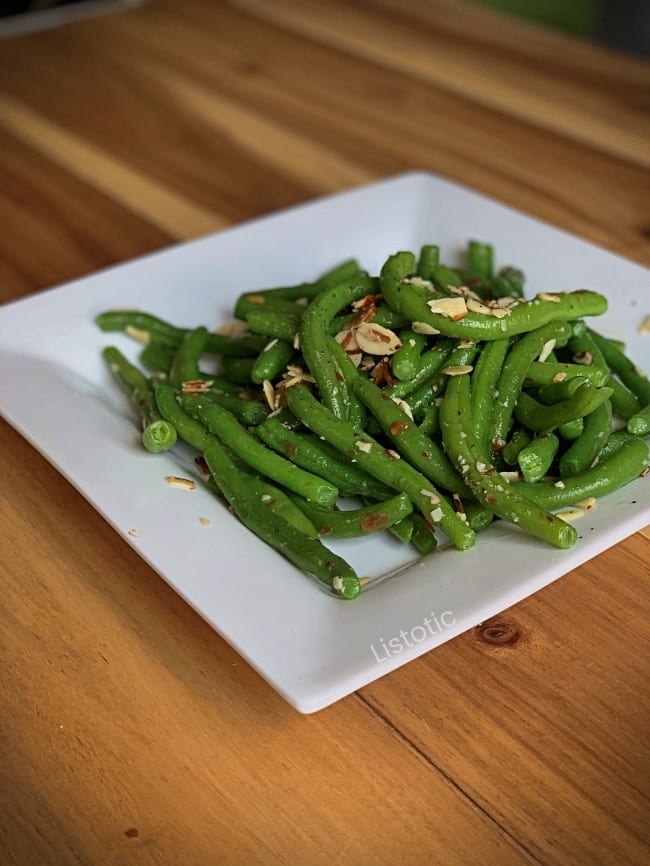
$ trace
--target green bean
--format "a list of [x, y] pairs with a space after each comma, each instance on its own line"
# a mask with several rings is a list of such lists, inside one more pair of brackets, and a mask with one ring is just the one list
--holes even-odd
[[[528, 499], [543, 508], [553, 509], [578, 503], [593, 496], [603, 496], [618, 489], [636, 478], [646, 470], [649, 460], [648, 447], [642, 439], [623, 441], [618, 439], [618, 450], [613, 449], [607, 459], [601, 459], [597, 465], [577, 475], [555, 482], [539, 482], [532, 484], [525, 482], [515, 482], [512, 487]], [[615, 434], [611, 437], [612, 441], [619, 434]]]
[[221, 443], [217, 443], [205, 450], [204, 457], [220, 490], [241, 522], [267, 543], [304, 571], [313, 575], [328, 586], [338, 595], [346, 599], [354, 598], [359, 594], [361, 586], [358, 576], [347, 562], [330, 551], [317, 539], [305, 535], [273, 511], [262, 506], [258, 495], [249, 484], [249, 477], [239, 471], [229, 458]]
[[428, 281], [433, 281], [435, 269], [439, 264], [439, 259], [440, 251], [438, 246], [430, 244], [426, 244], [421, 247], [416, 270], [417, 275]]
[[246, 317], [246, 322], [250, 330], [255, 334], [278, 339], [293, 344], [295, 337], [299, 330], [302, 314], [298, 313], [290, 316], [264, 310], [253, 310]]
[[293, 497], [293, 501], [313, 523], [320, 535], [348, 538], [364, 536], [380, 530], [385, 530], [413, 512], [413, 506], [408, 496], [403, 493], [389, 499], [360, 508], [349, 510], [325, 509], [314, 505], [299, 497]]
[[562, 438], [566, 440], [573, 440], [577, 439], [582, 435], [584, 428], [584, 419], [581, 417], [566, 422], [558, 426], [557, 431]]
[[434, 401], [425, 408], [422, 414], [422, 419], [419, 424], [418, 427], [420, 431], [428, 436], [432, 436], [439, 431], [439, 405]]
[[554, 433], [542, 433], [536, 437], [518, 453], [517, 461], [524, 479], [529, 482], [534, 482], [539, 480], [547, 474], [559, 447], [559, 439]]
[[181, 395], [179, 399], [182, 409], [204, 425], [246, 463], [272, 480], [305, 498], [327, 507], [334, 505], [338, 496], [338, 488], [313, 473], [307, 472], [264, 446], [259, 440], [245, 430], [231, 413], [197, 395]]
[[476, 275], [487, 280], [491, 279], [493, 275], [493, 271], [494, 249], [492, 245], [474, 240], [470, 240], [467, 249], [468, 266]]
[[354, 391], [377, 419], [382, 429], [395, 445], [398, 452], [408, 459], [411, 464], [436, 485], [454, 493], [467, 493], [466, 487], [447, 457], [439, 446], [418, 428], [401, 407], [391, 400], [389, 396], [369, 380], [357, 375], [353, 383]]
[[168, 375], [171, 369], [173, 358], [173, 350], [164, 344], [153, 340], [144, 346], [139, 356], [140, 362], [150, 370]]
[[429, 350], [421, 355], [419, 368], [417, 373], [410, 382], [399, 382], [387, 389], [388, 394], [402, 399], [429, 381], [433, 375], [445, 362], [452, 351], [454, 345], [451, 340], [441, 340]]
[[576, 377], [541, 386], [538, 390], [537, 397], [541, 402], [547, 405], [552, 405], [565, 400], [572, 396], [581, 385], [590, 383], [586, 377]]
[[186, 333], [175, 353], [169, 375], [169, 380], [175, 387], [180, 388], [183, 382], [198, 380], [201, 376], [201, 372], [198, 366], [198, 362], [206, 347], [208, 336], [208, 330], [204, 327], [199, 327]]
[[475, 365], [471, 379], [472, 421], [473, 437], [484, 454], [489, 453], [490, 445], [489, 441], [491, 419], [493, 415], [495, 406], [499, 398], [499, 382], [502, 372], [503, 366], [509, 347], [509, 339], [491, 341], [484, 346]]
[[[471, 365], [476, 351], [475, 345], [470, 341], [469, 345], [460, 344], [449, 353], [445, 360], [444, 367], [438, 371], [418, 388], [408, 395], [408, 403], [415, 418], [419, 418], [433, 401], [443, 395], [449, 376], [446, 371], [461, 366]], [[391, 396], [394, 389], [388, 389]]]
[[153, 378], [151, 381], [158, 410], [163, 418], [173, 425], [179, 437], [199, 451], [203, 451], [211, 445], [218, 441], [205, 427], [205, 426], [188, 415], [178, 404], [174, 387], [168, 383]]
[[511, 297], [522, 298], [524, 294], [525, 274], [519, 269], [511, 266], [507, 266], [500, 269], [498, 273], [498, 277], [506, 281], [509, 285], [509, 293]]
[[580, 364], [562, 363], [554, 363], [547, 359], [544, 363], [536, 361], [531, 363], [526, 372], [524, 383], [526, 387], [533, 386], [544, 386], [568, 380], [576, 377], [587, 380], [595, 387], [603, 387], [607, 381], [607, 373], [602, 369], [595, 367], [591, 367]]
[[457, 549], [467, 549], [473, 545], [475, 537], [471, 529], [463, 523], [447, 500], [438, 493], [424, 476], [407, 463], [385, 449], [371, 437], [351, 424], [336, 418], [331, 411], [317, 401], [305, 386], [298, 385], [286, 391], [289, 407], [300, 420], [352, 459], [356, 460], [360, 467], [400, 492], [405, 492], [420, 511], [435, 524], [439, 523]]
[[530, 443], [531, 438], [527, 431], [521, 428], [515, 430], [510, 439], [503, 448], [501, 454], [506, 464], [516, 466], [519, 453]]
[[[626, 420], [641, 409], [641, 404], [637, 395], [630, 390], [612, 374], [605, 354], [602, 350], [602, 345], [608, 342], [601, 338], [597, 340], [594, 332], [585, 330], [585, 333], [575, 337], [569, 343], [571, 350], [575, 353], [574, 357], [592, 368], [603, 370], [607, 376], [606, 385], [612, 389], [611, 402], [615, 413]], [[615, 354], [615, 350], [608, 346], [608, 350]], [[626, 357], [627, 366], [631, 364]]]
[[408, 328], [400, 330], [399, 338], [402, 345], [394, 354], [392, 358], [391, 367], [393, 374], [399, 379], [405, 381], [410, 381], [416, 376], [419, 368], [419, 363], [421, 354], [426, 344], [426, 336], [415, 332]]
[[608, 366], [618, 377], [621, 381], [640, 401], [642, 408], [650, 405], [650, 382], [644, 372], [639, 369], [626, 355], [614, 348], [608, 340], [592, 330], [589, 330], [589, 334], [600, 350]]
[[251, 384], [253, 371], [256, 359], [250, 358], [239, 358], [225, 357], [221, 360], [224, 377], [232, 383], [244, 386]]
[[252, 292], [243, 294], [239, 297], [235, 305], [234, 314], [237, 319], [245, 320], [250, 312], [267, 311], [282, 315], [291, 315], [300, 314], [302, 308], [293, 301], [270, 295], [260, 292]]
[[356, 259], [348, 259], [321, 275], [316, 281], [260, 290], [254, 293], [244, 293], [240, 298], [256, 294], [271, 299], [278, 299], [288, 301], [310, 300], [317, 296], [324, 288], [355, 276], [361, 271], [360, 267]]
[[[350, 357], [342, 345], [337, 342], [333, 337], [328, 336], [326, 342], [329, 347], [337, 372], [337, 378], [347, 383], [357, 375], [357, 371]], [[351, 423], [363, 426], [366, 419], [366, 414], [363, 404], [348, 386], [348, 419]]]
[[647, 407], [629, 418], [626, 425], [629, 432], [635, 435], [644, 436], [650, 433], [650, 406]]
[[[433, 270], [433, 281], [436, 287], [443, 292], [447, 292], [449, 288], [461, 286], [463, 282], [462, 278], [457, 271], [439, 263]], [[413, 273], [413, 267], [409, 272]]]
[[141, 441], [146, 449], [153, 454], [172, 448], [176, 442], [177, 436], [174, 426], [163, 419], [157, 409], [152, 388], [144, 374], [127, 360], [125, 356], [115, 347], [109, 346], [104, 349], [102, 354], [115, 380], [129, 398], [142, 423]]
[[229, 394], [220, 393], [219, 391], [212, 389], [200, 395], [210, 401], [232, 413], [236, 419], [246, 426], [256, 426], [262, 423], [267, 417], [270, 411], [268, 407], [257, 400], [245, 399]]
[[340, 309], [363, 297], [368, 293], [370, 282], [367, 277], [361, 276], [351, 281], [346, 281], [326, 290], [310, 303], [305, 312], [300, 330], [300, 345], [307, 365], [317, 384], [325, 405], [338, 417], [344, 419], [348, 418], [350, 403], [348, 391], [345, 381], [339, 381], [339, 375], [334, 360], [331, 356], [327, 341], [327, 328], [330, 321]]
[[260, 384], [266, 380], [272, 381], [280, 376], [294, 356], [294, 350], [291, 344], [275, 339], [266, 345], [255, 362], [252, 369], [251, 376], [254, 383]]
[[479, 501], [501, 518], [517, 524], [535, 536], [561, 548], [571, 547], [577, 539], [577, 533], [575, 529], [558, 518], [542, 510], [531, 502], [520, 496], [494, 471], [494, 467], [481, 462], [479, 450], [473, 441], [471, 423], [470, 382], [468, 375], [460, 375], [452, 378], [448, 385], [446, 395], [441, 407], [440, 419], [444, 443], [449, 456]]
[[464, 512], [466, 516], [468, 524], [472, 530], [476, 533], [483, 531], [492, 523], [494, 516], [493, 512], [479, 503], [474, 501], [467, 501], [463, 503]]
[[618, 351], [623, 354], [625, 354], [626, 348], [626, 342], [618, 339], [610, 338], [606, 338], [612, 347], [614, 349]]
[[[382, 268], [381, 287], [385, 299], [391, 308], [411, 322], [421, 322], [434, 328], [444, 335], [461, 339], [492, 340], [512, 336], [536, 329], [555, 321], [569, 321], [583, 316], [603, 314], [607, 308], [607, 300], [596, 292], [582, 291], [556, 294], [521, 302], [514, 306], [503, 319], [479, 313], [469, 313], [457, 322], [439, 313], [433, 313], [425, 300], [417, 295], [409, 284], [402, 281], [415, 271], [415, 259], [412, 253], [400, 252], [389, 258]], [[547, 299], [553, 297], [553, 301]]]
[[289, 430], [275, 417], [266, 419], [255, 431], [256, 435], [267, 445], [300, 467], [322, 477], [338, 488], [341, 494], [351, 496], [362, 495], [383, 500], [392, 494], [392, 490], [380, 481], [344, 459], [341, 454], [316, 437]]
[[432, 525], [421, 514], [413, 513], [410, 517], [413, 527], [413, 532], [410, 540], [412, 544], [422, 556], [429, 555], [435, 551], [437, 547], [437, 540]]
[[521, 337], [508, 352], [502, 371], [498, 386], [499, 394], [488, 423], [488, 439], [491, 443], [492, 453], [497, 453], [505, 442], [511, 422], [513, 412], [528, 370], [532, 362], [549, 343], [563, 344], [568, 340], [571, 333], [570, 325], [565, 322], [552, 322]]
[[[189, 329], [178, 328], [153, 315], [135, 310], [114, 310], [105, 312], [97, 316], [95, 321], [102, 331], [109, 332], [118, 331], [123, 332], [146, 344], [154, 340], [173, 349], [177, 347]], [[243, 335], [232, 337], [210, 333], [206, 345], [206, 352], [227, 357], [253, 357], [258, 354], [264, 343], [254, 335]]]
[[592, 465], [597, 465], [602, 462], [607, 460], [621, 449], [632, 443], [637, 442], [640, 438], [624, 429], [620, 429], [609, 436], [608, 440], [602, 448], [600, 453]]
[[408, 516], [387, 529], [393, 536], [403, 544], [407, 544], [411, 542], [414, 533], [415, 527], [412, 517], [414, 515]]
[[[312, 538], [318, 538], [318, 532], [313, 524], [305, 514], [294, 503], [284, 491], [266, 481], [258, 475], [248, 472], [246, 476], [246, 483], [257, 495], [262, 506], [267, 507], [288, 522], [297, 530]], [[214, 478], [210, 476], [205, 484], [212, 492], [226, 502]], [[232, 454], [225, 448], [226, 453], [232, 458]]]
[[606, 443], [611, 431], [612, 410], [611, 401], [607, 400], [584, 418], [584, 428], [582, 433], [562, 456], [559, 462], [560, 473], [563, 478], [576, 475], [588, 468], [592, 463]]
[[536, 432], [550, 432], [561, 425], [578, 418], [584, 417], [590, 414], [610, 397], [612, 392], [611, 388], [596, 389], [588, 384], [582, 384], [569, 399], [552, 406], [546, 406], [536, 401], [525, 392], [520, 393], [515, 408], [515, 418], [524, 426]]

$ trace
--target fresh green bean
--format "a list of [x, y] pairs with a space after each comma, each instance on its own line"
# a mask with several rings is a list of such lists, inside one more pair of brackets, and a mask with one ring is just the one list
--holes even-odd
[[191, 417], [181, 408], [177, 401], [175, 388], [168, 383], [157, 379], [152, 379], [151, 381], [158, 410], [163, 418], [173, 425], [179, 437], [199, 451], [203, 451], [211, 445], [218, 441], [202, 424]]
[[254, 383], [260, 384], [266, 380], [271, 381], [280, 376], [294, 356], [294, 350], [291, 344], [275, 339], [266, 345], [254, 363], [251, 373], [251, 377]]
[[530, 482], [538, 481], [547, 474], [559, 447], [559, 439], [554, 433], [542, 433], [537, 436], [525, 447], [518, 454], [517, 461], [524, 479]]
[[509, 339], [491, 341], [484, 346], [474, 367], [471, 379], [472, 427], [474, 438], [482, 452], [487, 455], [492, 447], [489, 441], [490, 435], [490, 424], [493, 417], [495, 406], [499, 399], [499, 384], [505, 359], [509, 349]]
[[[574, 358], [590, 368], [594, 368], [604, 371], [607, 376], [606, 385], [612, 389], [611, 402], [615, 413], [626, 420], [641, 409], [641, 403], [637, 395], [630, 390], [612, 374], [605, 354], [602, 350], [602, 345], [609, 342], [601, 338], [597, 339], [595, 333], [585, 329], [584, 333], [571, 339], [569, 346], [574, 353]], [[615, 355], [623, 357], [608, 345], [607, 349]], [[622, 366], [626, 368], [631, 364], [626, 357]]]
[[387, 529], [413, 512], [413, 506], [408, 496], [403, 493], [389, 499], [359, 508], [350, 510], [324, 509], [298, 497], [293, 497], [293, 501], [309, 518], [321, 535], [328, 535], [332, 537], [359, 537], [381, 530]]
[[603, 387], [607, 381], [607, 374], [605, 370], [580, 364], [564, 363], [552, 363], [549, 358], [545, 363], [535, 361], [531, 363], [526, 372], [524, 383], [525, 387], [536, 386], [545, 386], [575, 378], [585, 379], [595, 387]]
[[332, 412], [318, 402], [304, 385], [297, 385], [287, 391], [287, 398], [291, 411], [318, 435], [322, 436], [350, 458], [355, 459], [362, 468], [398, 491], [407, 493], [416, 508], [435, 524], [439, 524], [457, 548], [466, 549], [472, 546], [475, 540], [474, 533], [458, 516], [451, 505], [432, 486], [430, 481], [395, 453], [391, 453], [363, 431], [351, 424], [335, 417]]
[[416, 270], [417, 275], [428, 281], [433, 281], [435, 269], [439, 264], [440, 251], [438, 246], [430, 244], [426, 244], [421, 247]]
[[354, 391], [376, 418], [384, 432], [396, 446], [397, 451], [407, 458], [410, 463], [437, 486], [454, 493], [467, 493], [466, 486], [440, 447], [428, 436], [421, 431], [399, 405], [369, 380], [361, 376], [356, 376], [353, 383]]
[[262, 292], [252, 292], [243, 294], [239, 297], [235, 305], [234, 314], [237, 319], [245, 320], [250, 313], [259, 311], [272, 312], [281, 315], [290, 315], [300, 314], [302, 308], [294, 301], [285, 299], [275, 296], [271, 296]]
[[255, 431], [256, 435], [267, 445], [300, 467], [325, 479], [338, 488], [341, 494], [349, 496], [361, 495], [383, 500], [392, 494], [392, 489], [347, 460], [338, 452], [316, 437], [287, 429], [279, 418], [267, 418]]
[[175, 387], [180, 388], [183, 382], [190, 381], [195, 381], [201, 378], [201, 372], [198, 365], [199, 360], [205, 349], [209, 333], [205, 327], [198, 327], [184, 335], [175, 353], [169, 375], [169, 380]]
[[312, 538], [297, 530], [288, 522], [270, 509], [264, 508], [257, 493], [249, 484], [249, 477], [239, 471], [229, 458], [225, 449], [219, 442], [205, 450], [204, 457], [219, 488], [240, 521], [263, 540], [304, 571], [313, 575], [331, 588], [333, 592], [345, 599], [352, 599], [359, 594], [361, 586], [358, 576], [347, 562], [327, 549], [318, 539]]
[[650, 406], [647, 407], [629, 418], [626, 425], [629, 432], [635, 435], [644, 436], [650, 433]]
[[644, 372], [637, 367], [626, 355], [619, 351], [607, 340], [593, 330], [589, 330], [589, 334], [601, 352], [608, 366], [618, 377], [626, 388], [634, 394], [640, 402], [642, 407], [650, 406], [650, 382]]
[[348, 419], [350, 404], [348, 391], [345, 381], [341, 381], [335, 362], [331, 355], [327, 338], [327, 328], [332, 318], [339, 310], [360, 299], [368, 293], [370, 285], [369, 279], [363, 275], [351, 281], [346, 281], [326, 290], [310, 303], [305, 312], [300, 330], [300, 346], [306, 363], [318, 386], [324, 403], [339, 419]]
[[172, 448], [176, 442], [177, 436], [174, 426], [163, 419], [157, 409], [152, 388], [144, 374], [127, 360], [125, 356], [115, 347], [109, 346], [104, 349], [102, 354], [115, 380], [129, 398], [141, 421], [142, 427], [141, 441], [146, 449], [152, 453], [158, 453]]
[[394, 354], [392, 358], [391, 366], [393, 374], [399, 379], [403, 381], [410, 381], [416, 376], [419, 369], [420, 356], [426, 344], [426, 335], [414, 332], [409, 328], [400, 330], [399, 338], [402, 345]]
[[531, 438], [527, 431], [521, 428], [515, 430], [510, 439], [503, 448], [501, 454], [506, 464], [516, 466], [519, 453], [530, 443]]
[[[584, 418], [584, 428], [582, 433], [562, 456], [559, 462], [560, 473], [563, 478], [576, 475], [588, 468], [593, 462], [606, 443], [611, 431], [612, 413], [611, 401], [607, 400]], [[526, 478], [527, 481], [532, 479]]]
[[402, 282], [415, 270], [415, 259], [412, 253], [400, 252], [390, 257], [382, 268], [381, 289], [385, 299], [391, 308], [412, 322], [421, 322], [434, 328], [444, 335], [461, 339], [490, 340], [513, 336], [536, 329], [555, 321], [569, 321], [583, 316], [598, 315], [607, 311], [607, 300], [596, 292], [582, 291], [543, 296], [527, 301], [523, 301], [512, 307], [507, 315], [502, 318], [476, 313], [469, 313], [459, 320], [455, 321], [443, 314], [433, 312], [426, 301], [415, 293], [409, 284]]
[[302, 313], [297, 313], [290, 316], [264, 310], [254, 310], [247, 314], [246, 321], [249, 329], [255, 334], [277, 339], [293, 344], [295, 338], [299, 330], [302, 317]]
[[[452, 269], [442, 264], [440, 264], [433, 268], [433, 282], [438, 289], [446, 293], [451, 288], [455, 288], [461, 286], [463, 281], [457, 270]], [[413, 273], [413, 267], [409, 272]]]
[[577, 475], [555, 482], [537, 482], [533, 484], [526, 482], [515, 482], [511, 487], [542, 508], [554, 509], [578, 503], [591, 497], [603, 496], [618, 489], [633, 480], [645, 471], [649, 462], [648, 445], [641, 439], [633, 439], [629, 441], [618, 440], [618, 450], [614, 450], [606, 459], [601, 459], [597, 465]]
[[569, 399], [552, 406], [546, 406], [538, 402], [525, 392], [521, 392], [517, 400], [515, 408], [515, 416], [519, 423], [531, 430], [538, 432], [549, 432], [570, 421], [587, 416], [596, 409], [610, 397], [612, 392], [611, 388], [596, 389], [588, 384], [582, 384]]
[[326, 507], [334, 505], [338, 496], [338, 488], [313, 473], [307, 472], [264, 446], [259, 440], [245, 430], [230, 412], [206, 400], [198, 395], [181, 395], [179, 399], [182, 409], [204, 425], [246, 463], [272, 480], [303, 497]]
[[235, 384], [245, 386], [249, 385], [253, 382], [252, 375], [256, 359], [252, 358], [244, 358], [224, 357], [222, 360], [222, 370], [226, 379]]
[[420, 555], [425, 556], [429, 555], [435, 551], [437, 547], [437, 541], [434, 530], [430, 522], [421, 515], [417, 513], [413, 513], [409, 518], [413, 527], [413, 532], [410, 541]]
[[516, 494], [511, 486], [502, 483], [502, 479], [491, 465], [480, 462], [480, 452], [473, 441], [471, 422], [470, 381], [468, 375], [460, 375], [452, 378], [448, 385], [445, 398], [442, 403], [440, 417], [443, 439], [448, 455], [480, 502], [502, 519], [515, 523], [535, 536], [561, 548], [571, 547], [578, 538], [575, 528], [543, 510], [524, 498]]
[[439, 405], [434, 401], [427, 406], [422, 414], [422, 419], [419, 424], [418, 427], [420, 431], [428, 436], [432, 436], [439, 431]]
[[259, 425], [266, 419], [270, 412], [268, 406], [256, 400], [249, 399], [245, 399], [229, 394], [220, 393], [218, 390], [211, 389], [200, 394], [210, 401], [232, 413], [238, 421], [248, 427]]
[[478, 276], [487, 280], [491, 279], [493, 275], [494, 249], [492, 245], [474, 240], [469, 240], [467, 251], [468, 267]]
[[421, 355], [418, 372], [410, 382], [398, 382], [386, 390], [393, 397], [404, 398], [428, 382], [431, 378], [444, 364], [452, 351], [454, 344], [452, 340], [440, 340], [432, 348]]
[[537, 392], [537, 397], [539, 401], [547, 405], [552, 405], [565, 400], [572, 396], [581, 385], [590, 383], [586, 377], [576, 377], [541, 386]]
[[140, 362], [149, 369], [156, 372], [168, 375], [171, 369], [173, 358], [173, 350], [164, 344], [153, 340], [144, 346], [139, 356]]
[[578, 439], [582, 434], [584, 430], [584, 419], [581, 417], [566, 422], [558, 426], [557, 431], [558, 433], [563, 439], [572, 441]]

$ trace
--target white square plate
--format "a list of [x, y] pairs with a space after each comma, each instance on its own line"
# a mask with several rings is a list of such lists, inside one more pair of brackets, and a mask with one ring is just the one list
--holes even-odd
[[[598, 323], [599, 330], [626, 341], [634, 361], [647, 366], [649, 338], [636, 332], [648, 304], [648, 275], [643, 268], [459, 186], [427, 174], [411, 173], [295, 208], [83, 278], [0, 308], [0, 405], [3, 415], [69, 480], [164, 579], [218, 631], [285, 699], [303, 713], [316, 711], [512, 605], [650, 522], [650, 485], [641, 479], [605, 499], [578, 524], [581, 538], [573, 549], [560, 552], [499, 523], [481, 535], [474, 550], [462, 554], [447, 548], [418, 563], [396, 542], [376, 536], [335, 546], [362, 573], [375, 577], [400, 569], [399, 576], [384, 581], [351, 603], [336, 600], [242, 527], [204, 488], [188, 493], [166, 486], [165, 475], [193, 473], [192, 460], [181, 450], [153, 457], [139, 447], [128, 405], [109, 378], [100, 358], [101, 347], [113, 341], [135, 358], [135, 345], [120, 335], [102, 335], [92, 320], [104, 308], [143, 308], [180, 325], [218, 324], [230, 319], [234, 300], [241, 291], [306, 280], [349, 256], [356, 256], [367, 269], [377, 272], [387, 254], [431, 242], [440, 244], [445, 261], [454, 261], [468, 237], [494, 242], [500, 264], [513, 263], [527, 271], [527, 293], [586, 287], [609, 295], [611, 309]], [[212, 520], [207, 529], [198, 522], [202, 515]], [[126, 535], [131, 528], [143, 533], [137, 538]]]

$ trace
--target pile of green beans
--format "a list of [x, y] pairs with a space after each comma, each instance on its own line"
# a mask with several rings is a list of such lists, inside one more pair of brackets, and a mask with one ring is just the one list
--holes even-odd
[[[139, 358], [149, 377], [112, 345], [102, 353], [113, 376], [130, 400], [141, 423], [143, 446], [153, 454], [173, 447], [178, 438], [195, 448], [210, 472], [208, 486], [247, 527], [301, 569], [312, 574], [340, 598], [353, 599], [369, 581], [323, 544], [322, 537], [357, 537], [385, 531], [423, 556], [433, 553], [443, 532], [459, 551], [473, 547], [477, 534], [496, 517], [557, 548], [569, 548], [578, 538], [575, 528], [554, 511], [611, 492], [647, 471], [650, 460], [645, 438], [650, 432], [650, 382], [626, 355], [624, 346], [589, 329], [582, 317], [602, 314], [608, 306], [604, 296], [590, 291], [543, 293], [526, 300], [524, 273], [511, 265], [496, 271], [493, 246], [471, 239], [460, 267], [445, 265], [435, 244], [389, 256], [377, 276], [366, 274], [355, 259], [346, 260], [312, 282], [243, 293], [233, 311], [241, 326], [235, 336], [170, 324], [146, 311], [110, 310], [95, 319], [101, 330], [123, 332], [144, 344]], [[343, 509], [340, 497], [355, 497]], [[207, 372], [207, 358], [218, 372]]]

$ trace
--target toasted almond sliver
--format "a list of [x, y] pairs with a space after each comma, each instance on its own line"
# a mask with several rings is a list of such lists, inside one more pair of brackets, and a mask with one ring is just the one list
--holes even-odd
[[596, 507], [597, 503], [597, 499], [594, 497], [589, 497], [584, 500], [577, 503], [577, 505], [585, 510], [590, 510]]
[[264, 395], [268, 405], [271, 410], [273, 410], [277, 408], [275, 404], [275, 394], [274, 389], [272, 383], [268, 380], [263, 380], [262, 386]]
[[408, 402], [395, 396], [391, 396], [391, 399], [409, 418], [412, 422], [414, 419], [413, 414], [410, 406]]
[[293, 338], [293, 347], [296, 351], [300, 349], [300, 332], [296, 331]]
[[475, 343], [476, 342], [470, 339], [464, 339], [459, 342], [457, 347], [460, 348], [470, 348], [474, 346]]
[[556, 516], [562, 520], [566, 522], [570, 522], [578, 519], [584, 516], [585, 512], [583, 508], [575, 507], [564, 511], [556, 512]]
[[640, 325], [638, 329], [638, 333], [650, 333], [650, 315], [646, 315]]
[[552, 382], [554, 383], [558, 383], [564, 381], [567, 377], [567, 373], [561, 371], [557, 373], [552, 377]]
[[432, 505], [438, 505], [440, 502], [440, 497], [431, 490], [430, 489], [422, 488], [420, 491], [421, 495], [426, 496], [430, 500]]
[[458, 321], [466, 316], [468, 312], [468, 304], [463, 297], [456, 297], [452, 298], [444, 298], [427, 301], [427, 305], [434, 314], [441, 315], [454, 321]]
[[473, 299], [469, 299], [467, 302], [467, 307], [470, 312], [482, 315], [492, 315], [492, 309], [488, 306], [480, 301]]
[[358, 345], [363, 352], [373, 355], [392, 355], [402, 346], [401, 342], [396, 334], [389, 329], [371, 322], [364, 322], [356, 329], [356, 340]]
[[411, 325], [411, 329], [416, 333], [428, 335], [437, 335], [441, 333], [439, 330], [428, 324], [424, 322], [414, 321]]
[[213, 383], [213, 380], [188, 380], [181, 383], [181, 391], [185, 394], [199, 394], [208, 392]]
[[140, 530], [136, 529], [130, 529], [127, 534], [132, 537], [139, 538], [137, 537], [142, 537], [143, 533]]
[[443, 517], [442, 508], [438, 507], [430, 512], [430, 518], [433, 523], [439, 523]]
[[211, 521], [206, 517], [203, 516], [199, 518], [199, 520], [200, 524], [204, 527], [208, 527], [209, 526]]
[[456, 376], [468, 374], [473, 371], [473, 365], [452, 365], [447, 367], [443, 368], [442, 373], [446, 375], [452, 376]]
[[141, 329], [131, 325], [127, 325], [125, 328], [125, 333], [132, 338], [144, 344], [148, 344], [151, 340], [151, 334], [148, 330]]
[[356, 338], [356, 334], [354, 330], [348, 328], [340, 331], [335, 337], [336, 341], [341, 345], [357, 369], [361, 363], [363, 355]]
[[556, 339], [551, 339], [544, 343], [538, 359], [542, 363], [546, 361], [555, 348], [556, 343]]
[[539, 300], [553, 302], [558, 304], [561, 300], [559, 295], [552, 293], [544, 292], [540, 292], [536, 296]]
[[237, 337], [247, 330], [247, 323], [239, 320], [233, 320], [215, 329], [214, 333], [224, 336], [233, 337]]
[[491, 311], [490, 315], [498, 319], [503, 319], [511, 314], [511, 308], [503, 308], [496, 306], [490, 307]]
[[522, 477], [518, 471], [504, 471], [499, 473], [504, 480], [509, 483], [513, 481], [518, 481]]
[[515, 306], [520, 302], [517, 298], [509, 296], [504, 296], [496, 300], [497, 307], [507, 308]]
[[367, 453], [371, 452], [371, 443], [366, 442], [359, 440], [355, 443], [355, 447], [360, 451]]
[[419, 276], [412, 276], [414, 277], [407, 278], [401, 281], [404, 284], [416, 285], [416, 286], [429, 289], [431, 292], [435, 288], [433, 283]]
[[190, 479], [176, 476], [166, 476], [165, 480], [170, 487], [189, 490], [194, 490], [196, 487], [196, 482]]
[[262, 350], [262, 354], [268, 351], [272, 348], [278, 343], [278, 339], [276, 338], [272, 339]]

